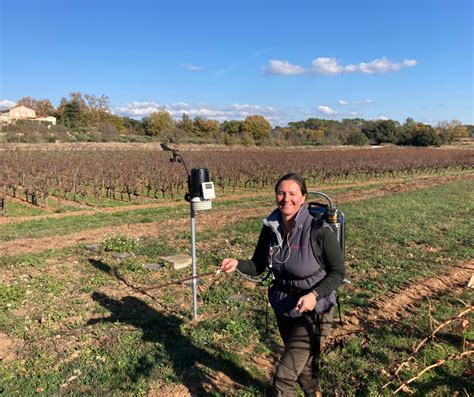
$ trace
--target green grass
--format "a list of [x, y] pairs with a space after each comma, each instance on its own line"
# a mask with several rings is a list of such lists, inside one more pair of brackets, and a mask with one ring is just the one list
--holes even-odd
[[[199, 395], [226, 396], [260, 396], [269, 391], [271, 380], [252, 358], [272, 355], [274, 343], [280, 343], [271, 310], [267, 311], [266, 287], [251, 287], [235, 274], [203, 277], [199, 290], [199, 321], [191, 321], [191, 290], [189, 286], [177, 285], [153, 291], [147, 296], [125, 286], [150, 286], [189, 276], [190, 270], [175, 271], [168, 264], [158, 271], [145, 270], [143, 263], [158, 261], [160, 256], [189, 251], [189, 247], [175, 247], [180, 236], [132, 240], [126, 236], [117, 236], [96, 252], [89, 252], [82, 247], [0, 258], [0, 267], [5, 281], [0, 284], [0, 330], [14, 340], [14, 360], [0, 362], [0, 395], [92, 395], [144, 396], [183, 385]], [[474, 181], [466, 180], [416, 191], [402, 192], [341, 206], [348, 218], [347, 241], [348, 274], [354, 285], [341, 289], [344, 310], [370, 305], [372, 299], [424, 277], [437, 274], [472, 257], [472, 242], [468, 219], [472, 217], [470, 194], [473, 190]], [[326, 390], [337, 390], [348, 396], [389, 395], [401, 382], [380, 389], [389, 380], [387, 375], [409, 356], [413, 348], [430, 330], [428, 312], [439, 322], [456, 314], [463, 308], [460, 300], [472, 302], [472, 292], [467, 291], [460, 295], [448, 294], [435, 296], [415, 313], [404, 316], [401, 322], [384, 324], [350, 340], [342, 349], [333, 349], [324, 359], [323, 385]], [[201, 273], [216, 270], [223, 257], [236, 255], [243, 257], [251, 256], [261, 225], [261, 217], [233, 222], [222, 229], [198, 230], [198, 266]], [[53, 234], [103, 225], [139, 222], [144, 218], [187, 217], [187, 205], [177, 208], [130, 211], [123, 214], [98, 214], [89, 217], [75, 216], [44, 224], [32, 221], [0, 227], [0, 234], [42, 236], [53, 226]], [[472, 380], [460, 377], [467, 368], [466, 361], [448, 363], [427, 373], [409, 387], [417, 394], [433, 396], [472, 392]], [[434, 341], [430, 342], [401, 374], [401, 379], [406, 380], [434, 361], [458, 351], [462, 337], [473, 339], [472, 330], [460, 335], [453, 323]], [[222, 202], [214, 206], [217, 212], [268, 204], [268, 194], [243, 202]], [[201, 382], [220, 376], [221, 372], [234, 386], [217, 384], [214, 390], [206, 392], [198, 387]], [[121, 250], [131, 252], [132, 256], [124, 260], [113, 259], [112, 252]]]
[[21, 238], [34, 238], [57, 235], [59, 236], [76, 232], [87, 229], [127, 224], [146, 223], [155, 222], [166, 219], [173, 219], [184, 216], [185, 212], [184, 205], [170, 208], [157, 208], [143, 209], [111, 213], [98, 213], [90, 215], [74, 215], [63, 218], [34, 219], [15, 224], [8, 224], [0, 226], [0, 241], [6, 241]]
[[33, 206], [29, 204], [19, 202], [11, 201], [7, 199], [6, 202], [5, 207], [2, 213], [4, 216], [13, 217], [33, 216], [49, 214], [50, 212], [42, 208]]

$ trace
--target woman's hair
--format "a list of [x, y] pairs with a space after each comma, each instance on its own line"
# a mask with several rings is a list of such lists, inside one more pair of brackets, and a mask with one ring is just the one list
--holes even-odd
[[298, 174], [293, 172], [291, 172], [282, 176], [277, 182], [275, 186], [275, 194], [277, 191], [278, 187], [282, 181], [290, 180], [296, 182], [300, 188], [301, 191], [303, 195], [307, 195], [307, 187], [305, 181], [305, 179]]

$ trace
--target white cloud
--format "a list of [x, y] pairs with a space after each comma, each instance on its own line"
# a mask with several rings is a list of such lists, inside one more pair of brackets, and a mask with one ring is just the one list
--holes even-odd
[[406, 59], [401, 63], [394, 62], [384, 57], [379, 59], [376, 59], [368, 63], [363, 63], [359, 64], [358, 68], [361, 73], [370, 74], [380, 74], [399, 71], [403, 67], [412, 67], [416, 66], [418, 62], [415, 60], [408, 60]]
[[317, 111], [322, 114], [327, 115], [334, 115], [338, 114], [338, 112], [331, 108], [327, 106], [325, 106], [321, 105], [317, 107]]
[[114, 113], [122, 116], [133, 117], [142, 117], [147, 116], [151, 113], [159, 110], [166, 106], [161, 105], [154, 102], [139, 102], [135, 101], [123, 106], [119, 106], [115, 108]]
[[362, 105], [369, 104], [373, 103], [373, 101], [369, 99], [362, 100], [358, 100], [352, 101], [344, 100], [340, 99], [339, 101], [338, 99], [338, 104], [342, 106], [355, 105]]
[[[290, 115], [288, 111], [281, 109], [279, 110], [273, 107], [234, 103], [230, 105], [221, 107], [204, 104], [199, 104], [191, 105], [184, 102], [179, 102], [172, 104], [161, 104], [153, 102], [131, 102], [131, 103], [115, 108], [115, 113], [119, 115], [137, 118], [148, 116], [151, 113], [163, 109], [167, 111], [177, 120], [181, 119], [183, 112], [192, 118], [197, 117], [203, 117], [222, 122], [226, 120], [243, 120], [248, 116], [258, 114], [264, 116], [271, 124], [275, 125], [288, 122], [299, 117]], [[298, 115], [302, 113], [298, 111]]]
[[350, 73], [357, 72], [358, 68], [357, 65], [351, 64], [344, 66], [344, 71], [348, 73]]
[[369, 62], [362, 62], [358, 64], [352, 64], [344, 65], [334, 57], [318, 57], [312, 61], [312, 69], [307, 71], [301, 66], [291, 64], [287, 61], [269, 60], [270, 65], [264, 68], [265, 74], [290, 75], [309, 73], [317, 75], [335, 76], [340, 74], [349, 73], [359, 73], [372, 75], [377, 74], [383, 74], [391, 72], [396, 72], [405, 67], [413, 67], [417, 65], [418, 61], [411, 59], [406, 59], [402, 62], [395, 62], [390, 60], [385, 57], [375, 59]]
[[184, 64], [186, 65], [181, 65], [186, 69], [195, 72], [199, 72], [205, 70], [202, 67], [190, 64]]
[[368, 74], [381, 74], [390, 72], [399, 71], [403, 64], [393, 62], [384, 57], [385, 58], [376, 59], [368, 63], [363, 63], [359, 64], [359, 69], [361, 73]]
[[383, 115], [380, 115], [375, 119], [380, 120], [389, 120], [389, 119], [388, 117]]
[[0, 110], [9, 109], [14, 106], [16, 105], [16, 103], [12, 101], [5, 99], [1, 100], [0, 101]]
[[412, 60], [405, 59], [403, 62], [403, 66], [408, 67], [412, 67], [416, 66], [418, 62], [417, 61], [412, 59]]
[[327, 58], [321, 57], [312, 61], [312, 69], [313, 73], [327, 75], [331, 76], [339, 74], [344, 71], [344, 67], [340, 65], [338, 61], [334, 58]]
[[192, 104], [185, 102], [178, 102], [170, 104], [166, 104], [149, 101], [140, 102], [136, 101], [118, 107], [114, 109], [114, 113], [122, 116], [126, 116], [139, 119], [148, 115], [154, 111], [158, 111], [163, 109], [169, 112], [175, 120], [180, 120], [185, 112], [190, 118], [202, 117], [222, 122], [228, 120], [242, 120], [251, 115], [261, 115], [267, 119], [273, 126], [285, 126], [291, 121], [298, 121], [305, 120], [318, 114], [321, 116], [338, 118], [343, 117], [357, 117], [360, 113], [349, 109], [346, 111], [338, 111], [326, 105], [320, 105], [312, 110], [295, 107], [284, 107], [278, 108], [271, 106], [266, 106], [244, 103], [234, 103], [222, 106], [216, 106], [204, 103], [198, 103]]
[[297, 75], [305, 73], [304, 69], [300, 66], [291, 64], [287, 61], [273, 60], [269, 60], [270, 65], [264, 68], [264, 73], [270, 75]]

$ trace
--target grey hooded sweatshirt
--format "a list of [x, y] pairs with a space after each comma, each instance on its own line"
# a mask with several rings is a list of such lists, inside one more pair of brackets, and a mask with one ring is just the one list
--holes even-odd
[[335, 303], [335, 289], [341, 284], [344, 277], [344, 265], [343, 256], [335, 234], [332, 229], [327, 223], [323, 223], [321, 232], [322, 238], [323, 257], [325, 264], [325, 270], [320, 264], [318, 259], [314, 256], [310, 241], [311, 228], [313, 218], [306, 205], [303, 205], [295, 218], [294, 226], [288, 236], [283, 236], [282, 218], [278, 208], [263, 220], [264, 225], [261, 231], [255, 252], [250, 260], [239, 260], [238, 269], [246, 274], [257, 275], [263, 272], [266, 267], [271, 267], [274, 279], [268, 293], [271, 305], [277, 314], [293, 317], [301, 316], [295, 309], [296, 303], [300, 297], [314, 290], [317, 294], [316, 312], [324, 312], [330, 309]]

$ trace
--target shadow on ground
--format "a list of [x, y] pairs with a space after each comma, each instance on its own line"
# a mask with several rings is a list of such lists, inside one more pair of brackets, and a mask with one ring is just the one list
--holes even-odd
[[[233, 361], [231, 353], [215, 348], [209, 347], [212, 353], [196, 345], [186, 336], [182, 334], [181, 330], [184, 320], [174, 315], [160, 313], [145, 302], [135, 296], [126, 296], [118, 300], [100, 292], [93, 292], [92, 298], [111, 313], [109, 317], [98, 319], [90, 319], [87, 324], [108, 323], [119, 323], [131, 325], [142, 331], [142, 341], [154, 344], [152, 359], [150, 359], [150, 350], [142, 356], [137, 364], [129, 370], [127, 376], [135, 382], [145, 378], [149, 379], [155, 373], [156, 369], [165, 366], [170, 366], [176, 378], [187, 387], [191, 394], [200, 396], [221, 394], [228, 395], [229, 391], [212, 376], [217, 372], [222, 373], [235, 383], [234, 391], [239, 388], [249, 388], [264, 396], [268, 391], [269, 385], [261, 380], [256, 378], [244, 368]], [[113, 275], [111, 267], [104, 262], [93, 260], [89, 261], [95, 268]]]

